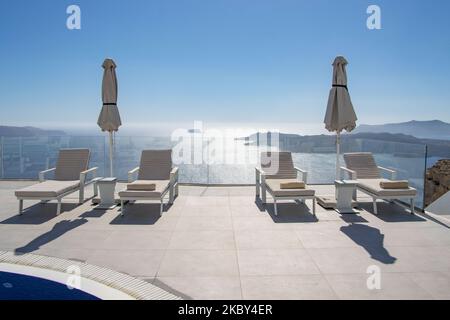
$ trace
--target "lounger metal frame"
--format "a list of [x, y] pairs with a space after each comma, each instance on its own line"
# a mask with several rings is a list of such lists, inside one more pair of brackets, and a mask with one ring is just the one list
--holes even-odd
[[[398, 200], [405, 199], [409, 202], [410, 208], [410, 213], [413, 214], [415, 213], [415, 196], [407, 195], [402, 195], [382, 196], [378, 195], [363, 188], [358, 184], [356, 189], [372, 197], [373, 201], [373, 208], [374, 214], [378, 214], [377, 204], [377, 200], [387, 200], [392, 203], [394, 200]], [[357, 176], [357, 172], [346, 167], [340, 167], [342, 173], [347, 173], [351, 180], [355, 180], [358, 181]], [[379, 170], [383, 171], [391, 175], [391, 180], [396, 180], [397, 173], [395, 170], [386, 168], [385, 167], [377, 166]], [[357, 194], [355, 189], [353, 197], [354, 200], [357, 201]]]
[[[80, 173], [80, 181], [78, 186], [70, 190], [53, 197], [26, 196], [16, 196], [19, 201], [19, 215], [23, 215], [23, 200], [40, 200], [42, 204], [56, 199], [57, 203], [57, 210], [56, 215], [59, 215], [61, 212], [62, 199], [67, 196], [75, 192], [79, 191], [79, 200], [78, 204], [84, 203], [84, 191], [85, 187], [91, 184], [93, 185], [94, 197], [98, 195], [98, 190], [96, 185], [94, 182], [98, 180], [96, 177], [96, 172], [98, 169], [98, 167], [94, 167]], [[52, 168], [39, 172], [39, 182], [41, 183], [45, 181], [45, 175], [56, 170], [56, 168]], [[87, 174], [93, 173], [93, 177], [90, 181], [86, 181]]]
[[[170, 173], [169, 184], [162, 193], [160, 197], [154, 197], [156, 196], [151, 197], [131, 196], [123, 197], [125, 196], [120, 196], [121, 211], [121, 216], [124, 216], [125, 210], [124, 212], [125, 202], [126, 201], [133, 203], [140, 200], [160, 200], [160, 215], [161, 217], [164, 210], [164, 199], [168, 191], [169, 193], [169, 199], [168, 204], [173, 204], [174, 200], [178, 195], [179, 190], [178, 181], [178, 167], [173, 167]], [[140, 167], [137, 167], [132, 170], [128, 172], [128, 182], [130, 183], [134, 181], [134, 177], [139, 171]], [[136, 191], [137, 194], [141, 191]]]
[[[299, 201], [303, 203], [307, 200], [312, 200], [313, 208], [312, 212], [315, 217], [316, 211], [316, 199], [315, 195], [309, 196], [276, 196], [271, 192], [270, 188], [267, 188], [266, 181], [266, 174], [260, 167], [255, 167], [256, 187], [256, 197], [261, 197], [262, 203], [266, 205], [266, 194], [267, 192], [272, 196], [274, 204], [274, 212], [277, 217], [278, 214], [277, 201], [284, 200], [290, 200]], [[297, 167], [293, 167], [297, 172], [302, 174], [302, 181], [307, 185], [307, 172]]]

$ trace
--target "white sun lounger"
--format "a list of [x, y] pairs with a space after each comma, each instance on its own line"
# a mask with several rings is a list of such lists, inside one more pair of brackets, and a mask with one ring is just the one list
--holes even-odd
[[[315, 216], [316, 199], [315, 198], [315, 190], [308, 187], [307, 184], [307, 172], [298, 168], [294, 167], [291, 152], [263, 152], [261, 155], [261, 168], [256, 167], [256, 197], [261, 197], [262, 203], [266, 204], [266, 192], [268, 192], [272, 197], [274, 201], [274, 214], [278, 216], [277, 201], [282, 200], [294, 200], [303, 202], [306, 200], [312, 200], [313, 206], [312, 212]], [[304, 182], [306, 185], [304, 189], [282, 189], [280, 184], [285, 182]], [[300, 181], [297, 176], [300, 172], [302, 176]]]
[[[131, 183], [134, 181], [140, 182], [146, 184], [154, 184], [155, 186], [154, 190], [131, 190], [125, 189], [119, 192], [119, 196], [121, 201], [121, 215], [124, 215], [124, 201], [153, 200], [160, 200], [160, 214], [161, 216], [164, 208], [164, 198], [168, 192], [169, 194], [169, 202], [171, 205], [178, 194], [178, 168], [172, 168], [172, 157], [171, 159], [172, 150], [143, 150], [141, 157], [140, 166], [128, 172], [128, 182]], [[137, 172], [138, 176], [137, 180], [134, 180], [134, 176]]]
[[[89, 149], [60, 149], [57, 163], [55, 168], [46, 170], [39, 173], [39, 183], [15, 191], [15, 195], [19, 201], [19, 214], [23, 213], [23, 200], [41, 200], [41, 202], [47, 202], [53, 200], [57, 200], [57, 216], [61, 211], [61, 202], [64, 197], [75, 192], [79, 191], [79, 204], [84, 203], [84, 188], [90, 184], [94, 185], [94, 196], [97, 192], [94, 183], [95, 179], [88, 181], [86, 179], [88, 174], [92, 173], [95, 178], [96, 167], [88, 169], [90, 153]], [[45, 175], [54, 171], [54, 180], [45, 180]]]
[[[351, 179], [357, 181], [357, 189], [362, 192], [372, 197], [373, 201], [373, 209], [375, 214], [378, 214], [377, 205], [377, 199], [388, 200], [390, 201], [403, 199], [409, 201], [411, 214], [414, 214], [414, 199], [417, 194], [417, 190], [411, 187], [403, 189], [384, 189], [380, 187], [380, 182], [387, 181], [391, 181], [396, 179], [396, 171], [394, 170], [378, 166], [377, 165], [373, 157], [372, 153], [364, 152], [359, 153], [348, 153], [344, 154], [344, 159], [347, 167], [341, 167], [341, 171], [348, 173]], [[380, 171], [390, 174], [390, 180], [382, 178]], [[357, 200], [355, 192], [354, 196], [354, 200]]]

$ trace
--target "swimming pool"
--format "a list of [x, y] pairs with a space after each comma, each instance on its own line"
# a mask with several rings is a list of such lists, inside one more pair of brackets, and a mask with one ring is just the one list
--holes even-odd
[[[0, 300], [131, 300], [135, 299], [127, 294], [102, 283], [80, 276], [79, 281], [76, 283], [69, 281], [71, 274], [45, 268], [4, 263], [0, 263]], [[70, 289], [67, 287], [67, 283], [72, 283], [77, 288]]]
[[[67, 259], [31, 254], [18, 254], [6, 251], [0, 251], [0, 300], [132, 300], [180, 300], [181, 298], [146, 281], [107, 268]], [[67, 284], [74, 286], [77, 290], [68, 288]]]
[[74, 288], [70, 289], [64, 284], [57, 282], [32, 276], [9, 272], [0, 271], [0, 300], [100, 300], [100, 299], [90, 294]]

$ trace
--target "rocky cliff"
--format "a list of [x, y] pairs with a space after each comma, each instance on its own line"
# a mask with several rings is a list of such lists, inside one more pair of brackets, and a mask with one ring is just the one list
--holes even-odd
[[427, 206], [449, 191], [450, 189], [450, 159], [444, 159], [438, 161], [434, 166], [428, 169], [426, 174], [425, 189], [425, 206]]

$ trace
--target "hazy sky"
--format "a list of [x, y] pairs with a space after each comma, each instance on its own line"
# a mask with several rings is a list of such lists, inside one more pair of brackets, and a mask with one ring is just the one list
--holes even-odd
[[[285, 122], [319, 124], [323, 119], [331, 82], [332, 62], [336, 55], [344, 55], [349, 61], [348, 71], [350, 91], [360, 123], [381, 123], [415, 119], [420, 120], [437, 119], [450, 121], [450, 0], [417, 1], [397, 0], [382, 1], [344, 0], [339, 1], [265, 0], [133, 0], [123, 1], [84, 0], [72, 1], [56, 0], [36, 1], [0, 0], [0, 124], [48, 126], [52, 125], [95, 124], [101, 107], [102, 60], [107, 56], [116, 60], [119, 83], [119, 105], [124, 125], [174, 121], [237, 122]], [[81, 7], [81, 30], [67, 30], [66, 25], [66, 7], [75, 3]], [[368, 30], [366, 26], [368, 4], [378, 4], [381, 8], [382, 30]]]

